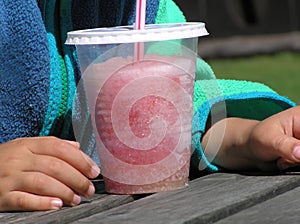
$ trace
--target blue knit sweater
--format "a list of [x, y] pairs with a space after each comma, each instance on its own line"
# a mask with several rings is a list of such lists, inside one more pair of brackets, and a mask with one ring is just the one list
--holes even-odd
[[[72, 112], [73, 98], [80, 75], [75, 48], [64, 44], [68, 31], [96, 27], [125, 25], [134, 23], [135, 7], [135, 0], [122, 0], [116, 1], [108, 0], [34, 0], [18, 1], [4, 0], [0, 2], [0, 107], [0, 144], [19, 137], [44, 136], [51, 135], [66, 139], [75, 139], [81, 142], [81, 148], [98, 162], [92, 130], [84, 130], [89, 123], [89, 118], [81, 111]], [[257, 116], [261, 119], [279, 111], [295, 105], [287, 99], [278, 95], [267, 87], [260, 85], [260, 91], [257, 91], [257, 86], [253, 84], [243, 83], [250, 88], [237, 89], [241, 92], [227, 91], [226, 97], [222, 98], [218, 95], [208, 99], [207, 94], [197, 88], [208, 78], [215, 78], [211, 68], [203, 61], [199, 59], [197, 78], [204, 79], [197, 81], [195, 91], [195, 113], [193, 127], [193, 144], [194, 153], [192, 162], [198, 166], [201, 160], [212, 170], [217, 169], [206, 160], [199, 143], [209, 115], [211, 104], [224, 100], [230, 102], [246, 102], [230, 107], [229, 115], [256, 118], [256, 112], [248, 116], [236, 111], [249, 111], [249, 107], [266, 108], [263, 102], [267, 102], [269, 109]], [[174, 3], [170, 0], [152, 0], [147, 2], [147, 14], [146, 23], [180, 22], [184, 21], [183, 15]], [[232, 82], [223, 84], [227, 89], [236, 90], [240, 83]], [[74, 136], [72, 121], [75, 127], [81, 127], [84, 131], [78, 136]], [[84, 100], [78, 99], [82, 106], [84, 111]], [[212, 92], [216, 93], [213, 85], [209, 84]], [[246, 100], [244, 99], [256, 99], [256, 101]]]

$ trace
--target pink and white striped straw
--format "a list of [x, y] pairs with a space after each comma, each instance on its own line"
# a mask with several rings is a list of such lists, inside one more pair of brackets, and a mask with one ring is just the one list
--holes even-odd
[[144, 29], [145, 25], [146, 11], [146, 0], [136, 0], [136, 16], [135, 25], [135, 29]]
[[[136, 0], [136, 17], [134, 27], [134, 29], [139, 30], [143, 29], [145, 28], [146, 12], [146, 0]], [[137, 42], [135, 45], [134, 60], [137, 61], [138, 61], [143, 57], [144, 53], [144, 43], [142, 42]]]

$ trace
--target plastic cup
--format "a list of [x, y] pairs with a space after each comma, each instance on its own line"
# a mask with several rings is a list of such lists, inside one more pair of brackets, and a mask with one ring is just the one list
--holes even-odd
[[193, 96], [198, 37], [208, 34], [203, 23], [177, 23], [175, 24], [146, 25], [145, 30], [136, 30], [131, 26], [126, 26], [75, 31], [68, 33], [67, 44], [76, 45], [77, 52], [82, 72], [82, 79], [85, 89], [96, 139], [98, 153], [106, 191], [111, 193], [122, 194], [137, 194], [167, 191], [182, 188], [188, 185], [188, 180], [191, 149], [191, 131], [193, 107]]

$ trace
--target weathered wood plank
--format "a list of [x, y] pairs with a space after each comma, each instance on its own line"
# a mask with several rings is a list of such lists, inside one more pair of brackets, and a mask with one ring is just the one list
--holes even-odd
[[103, 180], [93, 180], [96, 190], [97, 194], [96, 194], [90, 198], [82, 198], [82, 201], [80, 205], [75, 207], [65, 207], [60, 210], [56, 211], [30, 212], [14, 212], [0, 213], [0, 223], [6, 223], [4, 224], [13, 223], [20, 223], [24, 224], [31, 223], [68, 223], [75, 220], [86, 217], [122, 204], [130, 202], [134, 200], [134, 197], [129, 195], [109, 195], [104, 192]]
[[212, 223], [223, 218], [282, 193], [294, 188], [300, 185], [300, 176], [296, 175], [260, 176], [244, 176], [236, 174], [227, 174], [217, 173], [191, 181], [190, 185], [188, 188], [171, 192], [158, 193], [119, 207], [110, 209], [95, 215], [73, 222], [76, 223], [94, 223], [98, 221], [102, 223], [196, 223]]
[[299, 207], [300, 199], [300, 189], [299, 187], [295, 189], [278, 196], [267, 201], [249, 208], [242, 211], [217, 222], [215, 224], [230, 224], [235, 223], [251, 224], [282, 223], [300, 223], [300, 205]]
[[58, 223], [68, 223], [77, 220], [81, 218], [87, 217], [105, 210], [124, 204], [128, 203], [134, 200], [133, 196], [125, 195], [107, 195], [103, 197], [99, 197], [97, 200], [93, 200], [89, 202], [83, 203], [78, 206], [74, 207], [66, 207], [56, 211], [36, 212], [31, 212], [17, 213], [11, 214], [0, 219], [0, 223], [6, 223], [4, 224], [14, 223], [30, 224], [29, 223], [35, 224]]

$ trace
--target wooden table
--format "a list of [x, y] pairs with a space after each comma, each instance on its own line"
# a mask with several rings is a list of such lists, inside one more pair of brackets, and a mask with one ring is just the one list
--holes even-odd
[[156, 224], [161, 223], [167, 224], [172, 223], [216, 223], [220, 224], [237, 223], [241, 223], [245, 224], [250, 223], [300, 223], [300, 172], [294, 171], [284, 173], [270, 174], [251, 174], [216, 173], [203, 176], [190, 181], [187, 188], [170, 192], [134, 196], [128, 195], [108, 195], [103, 190], [103, 183], [101, 179], [94, 182], [98, 192], [91, 199], [84, 199], [80, 205], [75, 207], [65, 207], [57, 211], [35, 212], [30, 212], [0, 213], [0, 223], [20, 223], [24, 224], [29, 223], [89, 223], [136, 223], [143, 224], [152, 223]]

